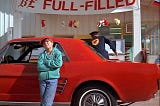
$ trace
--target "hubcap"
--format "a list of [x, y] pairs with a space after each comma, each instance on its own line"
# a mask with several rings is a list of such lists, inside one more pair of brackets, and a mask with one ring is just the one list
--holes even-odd
[[92, 90], [85, 92], [82, 96], [80, 100], [80, 106], [111, 106], [111, 101], [109, 96], [104, 92], [100, 90], [96, 89], [93, 90], [92, 88]]
[[84, 103], [85, 105], [83, 106], [106, 106], [105, 103], [105, 97], [102, 95], [98, 93], [90, 93], [92, 94], [88, 94], [84, 99]]

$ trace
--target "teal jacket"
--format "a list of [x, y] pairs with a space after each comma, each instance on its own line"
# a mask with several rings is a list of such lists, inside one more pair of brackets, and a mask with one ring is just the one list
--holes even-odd
[[42, 52], [39, 56], [37, 66], [39, 73], [39, 80], [44, 80], [57, 78], [61, 77], [60, 76], [59, 70], [60, 72], [60, 67], [61, 67], [63, 63], [62, 58], [62, 54], [57, 48], [53, 48], [53, 50], [49, 56], [46, 51]]

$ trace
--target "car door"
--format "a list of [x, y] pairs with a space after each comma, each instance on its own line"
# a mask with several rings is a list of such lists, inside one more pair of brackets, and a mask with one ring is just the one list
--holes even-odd
[[[37, 67], [36, 63], [30, 62], [27, 60], [26, 62], [25, 58], [23, 61], [18, 60], [23, 53], [27, 51], [29, 47], [25, 47], [25, 45], [17, 44], [11, 44], [6, 47], [6, 49], [4, 55], [3, 54], [4, 59], [0, 64], [0, 100], [14, 100], [25, 101], [29, 100], [30, 101], [35, 100], [39, 100], [39, 87], [38, 76]], [[6, 57], [8, 56], [12, 57], [13, 60], [11, 60], [11, 58]], [[28, 99], [29, 98], [31, 99]]]
[[[38, 101], [40, 100], [39, 89], [39, 84], [37, 66], [37, 62], [39, 54], [40, 53], [44, 51], [44, 48], [40, 46], [35, 46], [39, 44], [33, 44], [30, 42], [25, 43], [17, 43], [9, 44], [7, 48], [6, 46], [6, 50], [3, 50], [3, 54], [1, 51], [0, 58], [3, 57], [4, 57], [0, 64], [0, 87], [1, 85], [0, 92], [0, 100], [6, 100], [29, 101]], [[66, 74], [65, 65], [68, 63], [69, 59], [69, 58], [66, 53], [60, 45], [59, 43], [55, 42], [54, 46], [59, 49], [62, 53], [63, 60], [63, 64], [61, 68], [62, 77], [59, 80], [59, 85], [57, 89], [57, 93], [60, 94], [64, 91], [64, 88], [67, 82], [66, 81]]]
[[0, 97], [2, 100], [4, 96], [4, 99], [9, 97], [9, 100], [28, 100], [25, 98], [32, 97], [33, 100], [35, 96], [39, 97], [38, 79], [38, 75], [36, 69], [36, 64], [24, 64], [26, 63], [18, 64], [15, 63], [11, 64], [0, 64], [0, 87], [1, 85], [0, 92]]

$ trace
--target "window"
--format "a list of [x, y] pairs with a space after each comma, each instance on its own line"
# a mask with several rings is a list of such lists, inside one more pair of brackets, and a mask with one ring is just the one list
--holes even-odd
[[69, 58], [64, 50], [61, 45], [57, 42], [55, 42], [54, 47], [55, 47], [60, 50], [62, 54], [62, 58], [64, 62], [67, 61], [69, 61]]
[[5, 63], [12, 63], [20, 61], [23, 55], [28, 49], [29, 47], [24, 44], [18, 43], [12, 43], [8, 45], [6, 50], [4, 54], [4, 58], [2, 62]]
[[[1, 52], [0, 58], [0, 62], [3, 63], [30, 63], [28, 62], [32, 63], [36, 63], [38, 59], [39, 54], [43, 52], [45, 50], [40, 44], [39, 46], [39, 42], [14, 42], [16, 43], [12, 43], [6, 46], [5, 48], [1, 49], [0, 54]], [[69, 61], [69, 59], [66, 53], [59, 43], [57, 42], [55, 42], [53, 46], [60, 50], [62, 54], [63, 61], [66, 62], [64, 61]]]
[[29, 58], [29, 62], [37, 62], [39, 54], [42, 53], [45, 49], [42, 47], [38, 47], [40, 48], [36, 48], [32, 49], [32, 52], [31, 52], [25, 57], [27, 61]]
[[[32, 51], [25, 57], [27, 61], [28, 59], [29, 61], [30, 62], [37, 62], [39, 54], [43, 52], [45, 49], [42, 47], [37, 48], [32, 49]], [[59, 43], [57, 42], [55, 42], [53, 46], [60, 50], [62, 54], [62, 58], [64, 62], [67, 61], [69, 61], [69, 59], [66, 53]]]

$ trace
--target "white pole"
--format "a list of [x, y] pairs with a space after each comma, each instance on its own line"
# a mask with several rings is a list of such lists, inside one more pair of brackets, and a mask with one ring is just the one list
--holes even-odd
[[141, 39], [141, 20], [140, 5], [140, 0], [137, 0], [139, 7], [138, 9], [134, 9], [133, 12], [133, 61], [134, 59], [138, 53], [142, 50]]
[[12, 0], [12, 2], [13, 8], [12, 6], [13, 12], [13, 38], [12, 36], [13, 40], [15, 38], [21, 38], [22, 36], [22, 12], [17, 11], [16, 8], [17, 5], [16, 2], [17, 4], [16, 0]]

